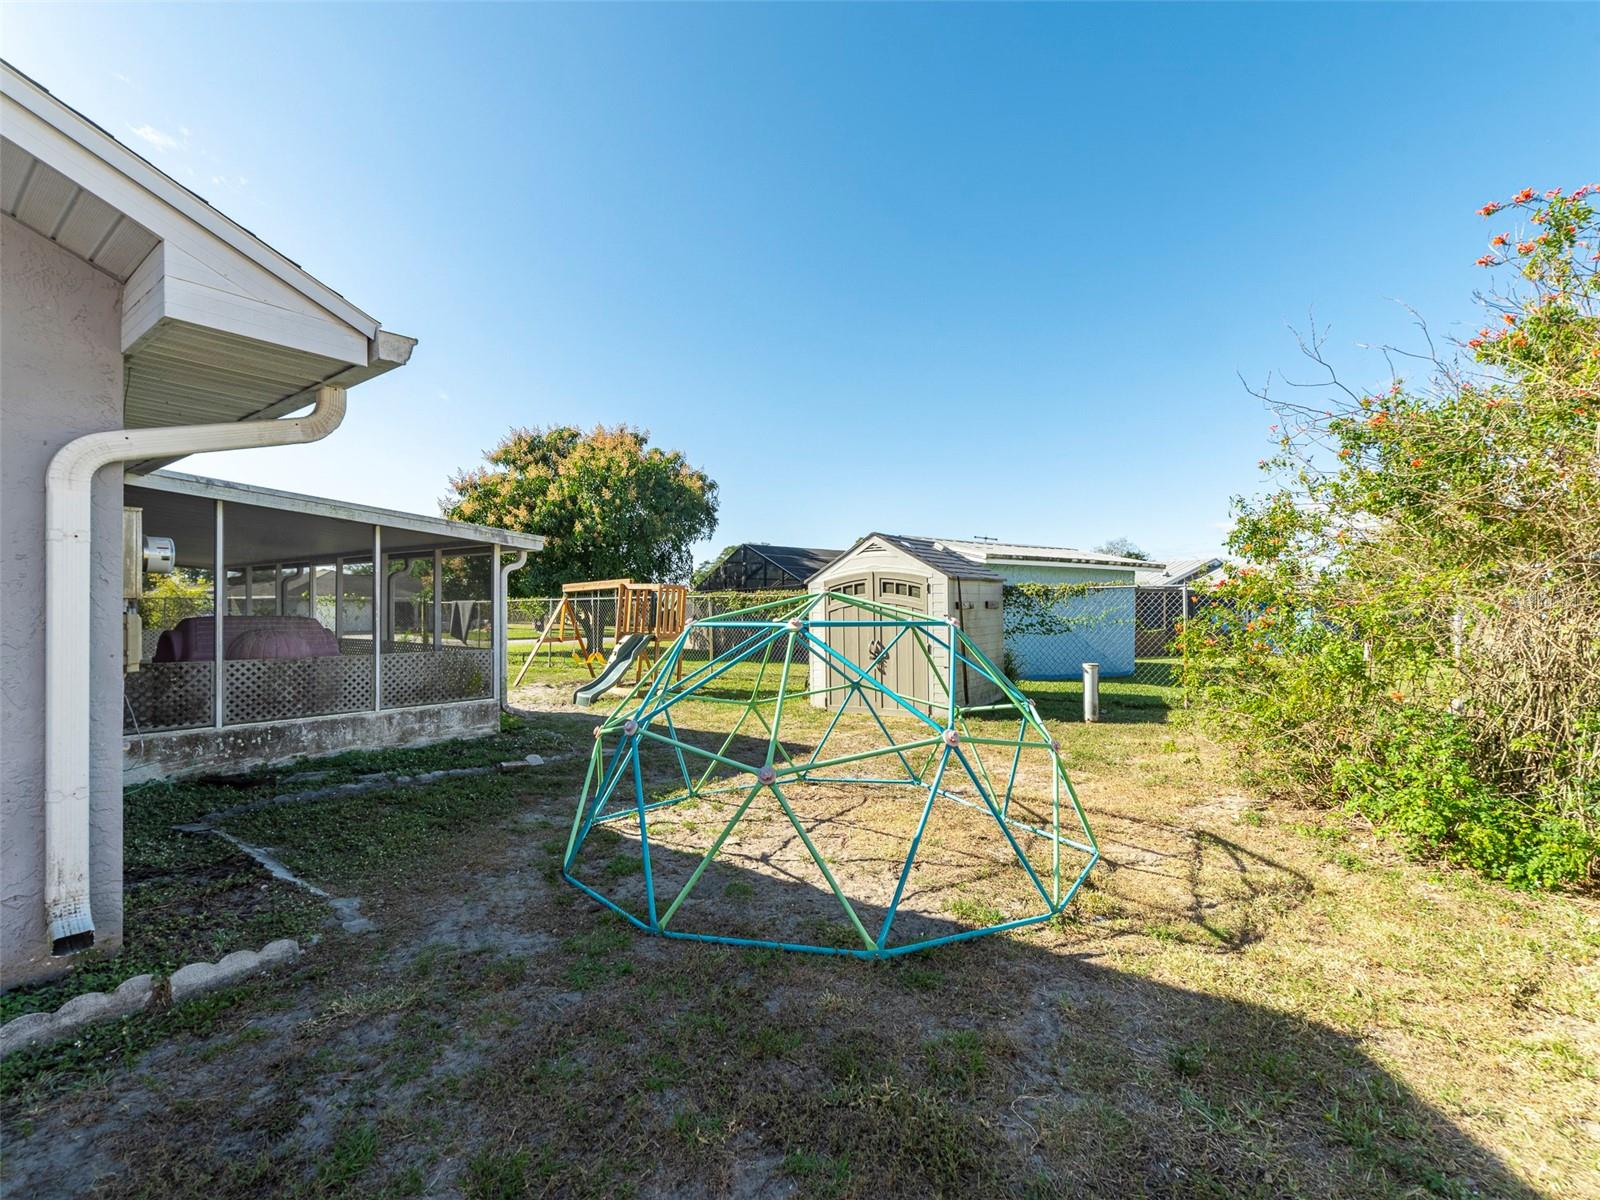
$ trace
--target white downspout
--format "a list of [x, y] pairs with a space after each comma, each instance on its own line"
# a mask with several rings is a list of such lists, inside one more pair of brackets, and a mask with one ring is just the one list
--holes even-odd
[[496, 637], [495, 668], [496, 694], [502, 709], [507, 708], [509, 699], [506, 684], [508, 677], [509, 630], [507, 623], [509, 575], [526, 564], [528, 554], [527, 550], [521, 550], [513, 558], [501, 566], [499, 586], [494, 615]]
[[306, 417], [102, 432], [79, 437], [63, 446], [52, 459], [46, 481], [46, 616], [45, 639], [46, 697], [45, 796], [46, 905], [53, 954], [65, 954], [92, 946], [94, 926], [90, 906], [90, 744], [91, 546], [92, 481], [99, 468], [114, 463], [199, 453], [312, 442], [324, 438], [340, 425], [346, 410], [345, 388], [326, 384], [318, 389], [314, 410]]

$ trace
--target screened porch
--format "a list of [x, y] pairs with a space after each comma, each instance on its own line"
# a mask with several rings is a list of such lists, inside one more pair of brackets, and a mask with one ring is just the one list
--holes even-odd
[[536, 550], [543, 541], [527, 535], [167, 472], [128, 479], [125, 505], [141, 509], [144, 534], [174, 539], [177, 569], [171, 576], [147, 576], [138, 607], [142, 623], [137, 667], [124, 674], [124, 733], [132, 737], [270, 723], [497, 700], [502, 691], [502, 551]]

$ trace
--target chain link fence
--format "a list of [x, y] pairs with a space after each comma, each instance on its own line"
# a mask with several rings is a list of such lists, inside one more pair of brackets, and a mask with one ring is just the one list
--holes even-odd
[[1075, 585], [1054, 587], [1007, 588], [1005, 607], [1006, 670], [1015, 678], [1026, 681], [1059, 681], [1082, 680], [1084, 663], [1099, 663], [1101, 681], [1175, 690], [1181, 686], [1181, 659], [1176, 638], [1196, 599], [1189, 589], [1179, 586], [1146, 587], [1130, 585]]
[[[1177, 633], [1199, 599], [1187, 587], [1077, 586], [1028, 590], [1026, 597], [1007, 589], [1004, 669], [1016, 680], [1043, 682], [1081, 680], [1084, 662], [1098, 662], [1102, 680], [1110, 691], [1128, 690], [1173, 702], [1179, 698], [1181, 659], [1176, 644]], [[611, 592], [571, 596], [563, 613], [561, 597], [515, 598], [508, 601], [509, 678], [530, 684], [587, 675], [582, 653], [608, 655], [615, 641], [616, 600]], [[775, 600], [804, 596], [803, 592], [690, 593], [686, 619], [693, 622]], [[741, 630], [710, 628], [693, 632], [684, 654], [686, 662], [702, 662], [733, 648], [747, 633]], [[806, 646], [795, 647], [796, 666], [809, 661]]]
[[[512, 598], [507, 601], [508, 661], [513, 682], [522, 676], [523, 683], [536, 683], [555, 677], [564, 680], [575, 672], [585, 673], [583, 654], [608, 656], [616, 641], [616, 599], [613, 592], [570, 595], [562, 611], [562, 597]], [[802, 597], [806, 592], [771, 592], [692, 593], [687, 597], [686, 620], [691, 623], [773, 601]], [[750, 635], [748, 630], [720, 628], [694, 629], [682, 657], [689, 664], [706, 661], [733, 648]], [[796, 644], [791, 662], [797, 667], [809, 663], [808, 647]]]

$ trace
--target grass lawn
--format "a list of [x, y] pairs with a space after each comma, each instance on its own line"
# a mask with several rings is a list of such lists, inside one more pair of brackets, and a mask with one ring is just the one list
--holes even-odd
[[[329, 929], [299, 895], [273, 889], [222, 841], [169, 833], [171, 823], [287, 788], [286, 774], [130, 795], [129, 861], [181, 895], [176, 909], [130, 901], [130, 950], [164, 964], [192, 949], [317, 929], [322, 937], [293, 970], [167, 1013], [94, 1029], [76, 1043], [19, 1054], [3, 1064], [6, 1195], [198, 1196], [1028, 1196], [1600, 1196], [1595, 1098], [1600, 1092], [1600, 906], [1592, 898], [1519, 894], [1401, 859], [1363, 831], [1312, 813], [1266, 807], [1235, 791], [1216, 752], [1147, 694], [1106, 695], [1103, 725], [1079, 725], [1077, 684], [1031, 688], [1059, 736], [1106, 857], [1065, 920], [880, 964], [644, 938], [560, 881], [559, 866], [595, 713], [553, 710], [486, 742], [334, 760], [335, 779], [374, 769], [498, 761], [516, 752], [573, 753], [528, 773], [481, 776], [251, 812], [224, 825], [340, 895], [359, 895], [379, 931], [356, 937]], [[705, 898], [740, 921], [805, 915], [818, 892], [760, 825], [737, 835]], [[971, 922], [1011, 904], [1016, 865], [975, 863], [958, 824], [938, 837], [915, 894], [927, 920]], [[837, 800], [807, 811], [842, 853], [892, 840], [907, 819], [902, 804]], [[619, 827], [595, 866], [623, 890], [640, 887]], [[663, 855], [712, 819], [682, 805], [662, 812]], [[685, 703], [679, 726], [707, 738], [725, 709]], [[799, 708], [788, 731], [797, 752], [820, 731], [820, 715]], [[574, 677], [539, 687], [554, 701]]]

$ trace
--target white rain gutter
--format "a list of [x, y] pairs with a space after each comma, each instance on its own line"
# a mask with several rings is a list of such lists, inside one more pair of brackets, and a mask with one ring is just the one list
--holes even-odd
[[528, 552], [522, 549], [508, 562], [501, 566], [501, 575], [497, 601], [497, 610], [494, 615], [496, 638], [498, 645], [495, 655], [495, 675], [500, 706], [503, 710], [508, 708], [508, 672], [509, 632], [507, 623], [509, 575], [526, 564]]
[[80, 437], [64, 445], [51, 460], [46, 482], [46, 612], [45, 635], [46, 697], [45, 798], [46, 905], [53, 954], [66, 954], [92, 946], [94, 926], [90, 905], [90, 765], [91, 527], [93, 478], [100, 468], [114, 463], [187, 454], [315, 442], [338, 428], [346, 413], [346, 389], [332, 384], [318, 387], [314, 410], [305, 417], [101, 432]]

